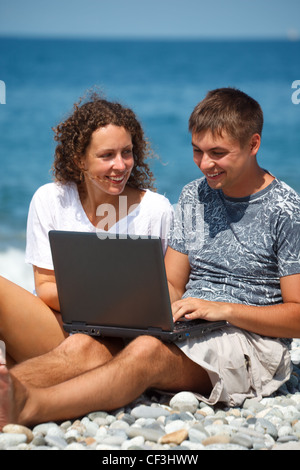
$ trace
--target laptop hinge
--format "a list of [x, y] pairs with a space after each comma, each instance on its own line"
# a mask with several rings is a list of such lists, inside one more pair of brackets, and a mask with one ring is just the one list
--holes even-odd
[[86, 324], [85, 322], [81, 322], [73, 321], [71, 324], [71, 326], [72, 332], [77, 333], [88, 333], [88, 328], [87, 330]]
[[72, 326], [77, 327], [84, 327], [86, 326], [86, 322], [77, 321], [73, 321], [71, 324]]
[[164, 330], [162, 328], [154, 327], [149, 327], [148, 326], [147, 331], [152, 332], [150, 331], [156, 332], [160, 332]]

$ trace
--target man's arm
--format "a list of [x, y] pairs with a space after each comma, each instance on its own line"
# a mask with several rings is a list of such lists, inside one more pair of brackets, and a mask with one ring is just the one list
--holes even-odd
[[231, 324], [240, 328], [262, 335], [274, 337], [285, 337], [287, 338], [300, 337], [300, 274], [290, 275], [291, 276], [282, 277], [280, 282], [283, 301], [284, 303], [266, 306], [252, 306], [232, 303], [208, 301], [195, 298], [189, 298], [176, 301], [172, 306], [174, 319], [177, 320], [184, 315], [187, 319], [203, 318], [210, 321], [221, 320], [225, 320]]
[[179, 252], [169, 247], [168, 248], [165, 257], [165, 264], [168, 283], [171, 302], [172, 303], [180, 299], [185, 291], [185, 286], [188, 281], [190, 272], [190, 265], [188, 255]]

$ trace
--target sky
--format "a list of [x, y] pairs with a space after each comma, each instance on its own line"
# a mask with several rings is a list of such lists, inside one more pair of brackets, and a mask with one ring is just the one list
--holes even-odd
[[253, 38], [279, 38], [300, 39], [300, 0], [0, 0], [0, 36], [55, 37], [84, 38], [197, 38], [217, 39], [224, 38], [246, 39]]

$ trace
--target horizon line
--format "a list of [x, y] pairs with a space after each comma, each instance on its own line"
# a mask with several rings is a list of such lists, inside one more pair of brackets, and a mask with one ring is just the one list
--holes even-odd
[[87, 41], [91, 40], [98, 41], [96, 40], [135, 41], [212, 41], [276, 41], [299, 42], [300, 36], [279, 35], [277, 36], [256, 36], [250, 35], [236, 36], [222, 35], [218, 36], [202, 35], [182, 35], [178, 36], [174, 35], [159, 35], [155, 36], [147, 35], [116, 35], [72, 35], [28, 33], [2, 33], [0, 30], [0, 39], [19, 39], [42, 40], [68, 40], [72, 41], [79, 40]]

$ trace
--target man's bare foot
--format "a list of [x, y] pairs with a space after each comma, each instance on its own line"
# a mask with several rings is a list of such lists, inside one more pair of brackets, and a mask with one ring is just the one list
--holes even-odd
[[0, 365], [0, 432], [6, 424], [14, 422], [13, 417], [13, 390], [12, 381], [10, 375], [6, 366], [4, 365]]
[[28, 392], [26, 388], [7, 368], [5, 364], [1, 364], [0, 367], [0, 432], [6, 424], [22, 424], [22, 421], [26, 419], [22, 417], [28, 396]]

